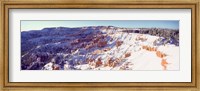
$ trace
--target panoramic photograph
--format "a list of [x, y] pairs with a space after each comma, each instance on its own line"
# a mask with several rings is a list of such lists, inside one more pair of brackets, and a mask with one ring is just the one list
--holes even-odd
[[113, 71], [111, 70], [119, 71], [123, 70], [142, 71], [172, 71], [179, 70], [180, 65], [179, 58], [180, 53], [179, 52], [179, 20], [21, 20], [21, 70], [85, 70]]

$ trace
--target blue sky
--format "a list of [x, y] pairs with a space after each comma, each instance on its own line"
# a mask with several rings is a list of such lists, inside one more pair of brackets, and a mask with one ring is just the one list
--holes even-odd
[[92, 26], [114, 26], [118, 27], [135, 28], [164, 28], [179, 29], [179, 21], [177, 20], [61, 20], [63, 21], [57, 20], [50, 20], [46, 21], [42, 20], [35, 21], [29, 20], [22, 20], [21, 23], [21, 31], [38, 30], [40, 30], [47, 27], [75, 27]]

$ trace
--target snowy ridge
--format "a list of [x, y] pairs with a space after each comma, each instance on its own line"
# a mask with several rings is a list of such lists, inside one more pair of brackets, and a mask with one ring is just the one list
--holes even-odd
[[[156, 35], [145, 33], [141, 33], [136, 31], [145, 31], [141, 29], [131, 29], [131, 33], [128, 28], [122, 28], [111, 26], [90, 26], [92, 27], [72, 28], [74, 29], [68, 28], [65, 31], [65, 28], [50, 28], [42, 30], [42, 32], [47, 31], [51, 31], [52, 33], [49, 35], [45, 33], [40, 35], [39, 37], [30, 38], [30, 37], [26, 38], [26, 35], [22, 35], [27, 39], [21, 42], [27, 44], [22, 46], [22, 50], [28, 44], [32, 44], [35, 45], [31, 48], [27, 48], [22, 54], [22, 69], [25, 70], [179, 70], [179, 49], [177, 36], [160, 36], [161, 34]], [[176, 32], [178, 31], [172, 30], [171, 34], [175, 34], [174, 31]], [[68, 32], [73, 30], [75, 32]]]

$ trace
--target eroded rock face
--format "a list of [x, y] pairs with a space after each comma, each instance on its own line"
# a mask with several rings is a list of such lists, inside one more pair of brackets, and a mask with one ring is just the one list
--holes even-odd
[[[123, 58], [119, 57], [107, 59], [105, 63], [102, 61], [106, 58], [99, 58], [99, 56], [105, 53], [110, 53], [107, 55], [114, 55], [111, 53], [108, 51], [113, 51], [112, 48], [117, 46], [117, 48], [126, 43], [118, 37], [114, 35], [128, 32], [127, 33], [149, 34], [150, 35], [161, 36], [161, 38], [155, 41], [155, 45], [163, 44], [168, 43], [174, 44], [178, 46], [179, 42], [178, 43], [179, 36], [177, 30], [171, 30], [153, 29], [149, 29], [131, 30], [129, 29], [110, 26], [93, 26], [89, 27], [69, 28], [64, 27], [52, 28], [45, 28], [41, 30], [36, 30], [21, 32], [21, 69], [24, 70], [61, 70], [80, 70], [74, 66], [78, 65], [89, 64], [95, 68], [103, 66], [115, 67], [122, 63]], [[129, 53], [121, 55], [127, 58], [134, 54]], [[140, 36], [137, 40], [146, 41], [147, 39]], [[156, 50], [155, 48], [150, 50]]]
[[123, 41], [117, 40], [116, 42], [116, 46], [117, 48], [123, 44]]

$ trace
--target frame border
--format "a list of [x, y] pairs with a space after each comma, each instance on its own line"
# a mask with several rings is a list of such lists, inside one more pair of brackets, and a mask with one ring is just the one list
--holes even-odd
[[[133, 2], [135, 1], [129, 2], [120, 2], [122, 1], [115, 2], [111, 0], [112, 1], [104, 2], [90, 2], [86, 1], [84, 2], [75, 2], [71, 1], [65, 2], [19, 2], [3, 1], [1, 7], [2, 5], [2, 25], [3, 43], [2, 42], [3, 48], [3, 59], [2, 57], [3, 65], [2, 63], [3, 69], [3, 89], [12, 88], [32, 88], [36, 87], [43, 88], [89, 88], [93, 87], [104, 88], [133, 88], [131, 87], [137, 88], [141, 87], [152, 88], [187, 88], [198, 89], [200, 90], [198, 85], [200, 85], [198, 80], [199, 76], [200, 70], [198, 65], [200, 65], [200, 62], [197, 61], [197, 55], [199, 48], [197, 48], [198, 42], [197, 44], [198, 26], [198, 18], [199, 20], [198, 13], [199, 3], [197, 2]], [[140, 82], [135, 83], [123, 82], [115, 83], [109, 82], [97, 83], [91, 82], [71, 83], [58, 83], [54, 82], [48, 83], [39, 83], [41, 82], [34, 83], [22, 82], [24, 83], [10, 82], [9, 81], [8, 62], [9, 56], [8, 54], [9, 46], [8, 42], [9, 38], [9, 9], [49, 9], [47, 8], [54, 9], [61, 9], [68, 8], [72, 9], [76, 8], [79, 9], [83, 8], [90, 9], [129, 9], [133, 8], [138, 9], [191, 9], [192, 11], [192, 82], [172, 82], [174, 83], [168, 82], [163, 83], [161, 82], [146, 82], [148, 83]]]

